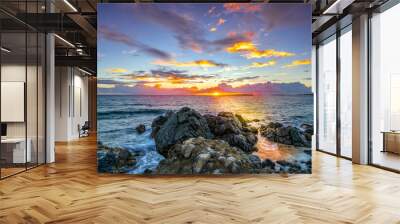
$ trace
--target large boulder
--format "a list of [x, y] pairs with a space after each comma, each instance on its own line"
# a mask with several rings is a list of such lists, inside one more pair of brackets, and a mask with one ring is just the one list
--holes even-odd
[[242, 124], [240, 121], [233, 113], [229, 112], [221, 112], [217, 115], [219, 116], [210, 115], [206, 115], [204, 116], [206, 119], [209, 127], [213, 133], [217, 136], [221, 136], [227, 134], [238, 134], [240, 133], [242, 128], [243, 128]]
[[231, 146], [223, 140], [207, 139], [200, 137], [187, 139], [182, 143], [174, 145], [168, 152], [165, 160], [161, 161], [155, 172], [159, 174], [212, 174], [235, 173], [248, 173], [252, 169], [261, 167], [261, 162], [252, 156], [253, 157], [236, 148]]
[[193, 109], [185, 107], [174, 113], [171, 113], [167, 116], [159, 117], [154, 120], [152, 126], [152, 127], [158, 131], [153, 130], [152, 134], [154, 138], [157, 150], [160, 154], [166, 157], [170, 148], [176, 144], [181, 143], [186, 140], [190, 138], [202, 137], [207, 138], [213, 138], [213, 135], [208, 126], [207, 120], [199, 113]]
[[136, 164], [136, 154], [126, 149], [117, 147], [115, 148], [100, 145], [98, 151], [98, 172], [119, 173], [124, 173], [134, 168]]
[[309, 126], [307, 130], [302, 130], [298, 128], [290, 126], [285, 126], [280, 123], [276, 122], [271, 122], [267, 125], [262, 125], [260, 129], [260, 131], [261, 135], [267, 138], [268, 140], [284, 144], [297, 146], [300, 147], [310, 147], [311, 145], [311, 141], [310, 128]]
[[257, 141], [257, 134], [255, 130], [248, 126], [245, 120], [240, 115], [236, 115], [230, 112], [220, 112], [217, 116], [211, 115], [204, 115], [210, 129], [217, 139], [222, 139], [229, 143], [232, 146], [237, 147], [244, 151], [248, 153], [252, 152], [256, 150], [255, 145]]
[[166, 114], [162, 115], [159, 116], [154, 119], [151, 125], [152, 129], [151, 136], [154, 138], [156, 134], [157, 134], [160, 129], [173, 113], [172, 111], [168, 111]]

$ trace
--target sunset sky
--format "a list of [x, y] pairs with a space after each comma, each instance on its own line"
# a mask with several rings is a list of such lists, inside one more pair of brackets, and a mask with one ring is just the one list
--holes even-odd
[[311, 84], [311, 9], [309, 5], [297, 4], [211, 3], [205, 4], [98, 4], [98, 82], [99, 94], [142, 94], [146, 95], [169, 94], [203, 94], [219, 92], [252, 93], [252, 91], [264, 91], [269, 88], [292, 89], [307, 89]]

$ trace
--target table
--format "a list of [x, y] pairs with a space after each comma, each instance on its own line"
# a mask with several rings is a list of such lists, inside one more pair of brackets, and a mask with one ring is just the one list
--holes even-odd
[[[32, 143], [30, 138], [24, 139], [26, 138], [4, 138], [6, 139], [1, 139], [1, 153], [2, 159], [6, 159], [6, 163], [12, 163], [17, 164], [22, 163], [31, 162], [31, 145]], [[25, 142], [28, 142], [27, 146], [25, 151]]]
[[383, 131], [383, 151], [381, 152], [389, 152], [393, 153], [400, 154], [400, 131]]

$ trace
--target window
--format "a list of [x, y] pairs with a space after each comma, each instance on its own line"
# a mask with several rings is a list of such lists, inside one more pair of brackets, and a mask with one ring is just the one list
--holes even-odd
[[375, 14], [371, 19], [371, 70], [371, 79], [370, 118], [371, 122], [370, 129], [372, 145], [371, 152], [371, 161], [373, 164], [397, 170], [400, 170], [400, 105], [399, 101], [400, 91], [400, 66], [398, 54], [400, 51], [400, 34], [398, 31], [398, 23], [400, 20], [400, 4], [399, 4], [379, 14]]
[[[1, 117], [0, 121], [2, 129], [1, 133], [2, 137], [0, 147], [0, 178], [4, 178], [11, 175], [18, 173], [45, 163], [45, 60], [46, 56], [45, 51], [45, 34], [35, 29], [5, 13], [0, 12], [0, 17], [9, 23], [0, 23], [0, 45], [1, 49], [0, 66], [0, 82], [1, 102], [0, 107]], [[43, 12], [41, 6], [44, 5], [44, 1], [24, 2], [9, 1], [5, 2], [1, 1], [0, 6], [7, 6], [7, 8], [14, 11], [21, 16], [25, 13], [39, 13]]]
[[332, 153], [336, 153], [336, 83], [336, 43], [335, 36], [331, 37], [324, 43], [320, 44], [317, 52], [318, 56], [318, 119], [318, 149]]
[[351, 26], [342, 31], [340, 38], [340, 103], [340, 154], [345, 157], [352, 158], [352, 37]]

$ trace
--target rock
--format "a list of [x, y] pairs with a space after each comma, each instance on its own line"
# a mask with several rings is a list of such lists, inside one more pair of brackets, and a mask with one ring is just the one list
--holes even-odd
[[201, 171], [202, 171], [205, 164], [207, 163], [211, 156], [210, 153], [201, 153], [203, 154], [199, 154], [196, 158], [196, 160], [193, 167], [194, 171], [194, 173], [201, 173]]
[[299, 127], [305, 131], [305, 132], [310, 131], [311, 131], [312, 134], [313, 130], [313, 125], [307, 124], [303, 123], [305, 124], [303, 124]]
[[254, 134], [258, 134], [258, 128], [251, 126], [246, 126], [248, 127], [244, 127], [243, 130], [246, 132], [250, 132]]
[[308, 146], [307, 140], [306, 139], [304, 135], [300, 133], [300, 130], [294, 127], [288, 127], [289, 133], [290, 138], [293, 145], [296, 146]]
[[278, 122], [271, 122], [266, 126], [269, 128], [279, 128], [283, 127], [283, 124], [282, 124]]
[[140, 124], [135, 128], [138, 133], [141, 134], [145, 132], [146, 130], [146, 128], [144, 124]]
[[222, 139], [229, 143], [232, 146], [239, 148], [245, 152], [249, 153], [255, 151], [255, 145], [257, 141], [257, 135], [258, 130], [247, 126], [245, 119], [242, 116], [228, 112], [219, 112], [218, 116], [210, 115], [204, 115], [205, 118], [211, 131], [214, 135], [216, 139]]
[[184, 145], [182, 148], [183, 150], [183, 154], [184, 158], [190, 158], [192, 151], [195, 147], [193, 144], [186, 144], [188, 145]]
[[236, 159], [234, 157], [230, 156], [228, 157], [227, 157], [224, 163], [224, 165], [226, 168], [231, 167], [232, 164], [236, 162]]
[[266, 160], [262, 161], [262, 168], [268, 168], [274, 170], [275, 168], [275, 162], [273, 162], [273, 161], [269, 159], [264, 159]]
[[235, 114], [235, 116], [241, 123], [243, 127], [247, 126], [247, 123], [245, 119], [239, 114]]
[[307, 141], [311, 141], [312, 139], [312, 135], [314, 134], [314, 130], [312, 125], [308, 124], [303, 124], [299, 127], [302, 129], [303, 129], [304, 133], [304, 135]]
[[213, 136], [208, 126], [207, 121], [201, 114], [194, 110], [185, 106], [175, 113], [170, 114], [167, 118], [166, 116], [157, 118], [153, 121], [154, 127], [158, 127], [156, 131], [152, 131], [154, 132], [153, 136], [155, 140], [157, 150], [162, 156], [168, 157], [168, 150], [174, 145], [182, 142], [190, 138], [201, 137], [208, 138], [212, 138]]
[[150, 169], [145, 169], [144, 172], [144, 174], [152, 174], [153, 171]]
[[276, 163], [280, 165], [280, 170], [281, 172], [294, 173], [309, 173], [308, 169], [304, 170], [298, 161], [295, 161], [291, 162], [283, 160], [276, 161], [278, 162]]
[[311, 147], [311, 135], [303, 131], [298, 128], [290, 126], [285, 127], [280, 123], [275, 122], [271, 122], [267, 125], [262, 125], [260, 129], [260, 131], [261, 135], [267, 138], [268, 140], [284, 144], [297, 146], [298, 147]]
[[227, 142], [232, 146], [233, 146], [237, 147], [241, 149], [245, 152], [250, 153], [256, 150], [255, 149], [253, 146], [255, 145], [254, 138], [256, 138], [254, 135], [249, 137], [251, 139], [251, 143], [244, 135], [240, 134], [228, 134], [223, 136], [220, 138], [224, 140]]
[[[237, 173], [248, 173], [254, 166], [248, 155], [238, 148], [230, 146], [228, 143], [222, 140], [214, 139], [208, 139], [201, 137], [187, 139], [181, 143], [176, 144], [169, 150], [168, 155], [165, 160], [161, 161], [159, 165], [154, 172], [160, 174], [208, 174]], [[191, 152], [189, 157], [186, 157], [189, 155], [188, 150], [192, 151]]]
[[157, 117], [153, 120], [152, 125], [151, 124], [152, 130], [151, 137], [153, 137], [153, 139], [158, 132], [161, 127], [168, 119], [174, 112], [170, 111], [169, 111], [162, 115]]
[[99, 147], [98, 152], [105, 153], [104, 156], [98, 156], [98, 172], [122, 173], [124, 173], [134, 168], [136, 164], [136, 155], [128, 150], [123, 148], [115, 148], [107, 147], [103, 145], [102, 145], [100, 146]]
[[234, 114], [231, 112], [219, 112], [218, 115], [220, 117], [225, 117], [230, 118], [234, 117]]
[[252, 164], [255, 169], [259, 169], [262, 168], [262, 163], [259, 157], [256, 155], [251, 154], [250, 156], [249, 154], [249, 158], [252, 163]]

